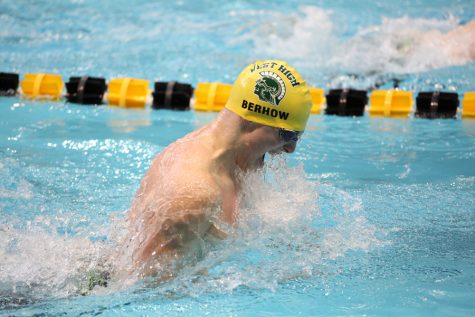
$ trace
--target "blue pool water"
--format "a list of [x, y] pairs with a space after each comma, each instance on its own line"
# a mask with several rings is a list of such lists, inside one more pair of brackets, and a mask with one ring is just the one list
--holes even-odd
[[[252, 175], [246, 180], [251, 188], [233, 239], [207, 246], [203, 258], [182, 270], [174, 281], [160, 285], [114, 277], [107, 288], [96, 287], [90, 295], [80, 296], [85, 273], [109, 262], [122, 233], [125, 213], [153, 156], [179, 137], [211, 121], [216, 114], [208, 113], [116, 109], [111, 107], [90, 107], [60, 102], [34, 102], [15, 97], [0, 97], [0, 316], [100, 315], [109, 316], [187, 315], [196, 316], [474, 316], [475, 307], [475, 121], [333, 117], [313, 115], [297, 151], [286, 158], [272, 158], [264, 175]], [[390, 88], [394, 77], [401, 81], [401, 87], [415, 91], [440, 88], [461, 93], [474, 89], [475, 62], [449, 60], [436, 51], [405, 55], [395, 48], [402, 42], [417, 49], [425, 34], [431, 30], [448, 31], [475, 18], [474, 1], [408, 1], [392, 2], [354, 1], [292, 1], [270, 6], [266, 1], [239, 1], [230, 3], [181, 1], [160, 3], [116, 1], [75, 1], [0, 2], [0, 71], [61, 73], [64, 77], [87, 74], [107, 77], [132, 76], [149, 79], [177, 80], [196, 84], [201, 81], [232, 82], [243, 66], [259, 58], [284, 58], [297, 68], [312, 86], [370, 88], [377, 84]], [[208, 275], [197, 274], [206, 267]]]

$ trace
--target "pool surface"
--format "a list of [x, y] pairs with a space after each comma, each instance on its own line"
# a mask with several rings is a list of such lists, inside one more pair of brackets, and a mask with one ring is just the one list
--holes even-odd
[[[158, 285], [152, 281], [132, 282], [121, 278], [112, 279], [107, 287], [97, 287], [83, 297], [87, 274], [106, 265], [123, 235], [123, 218], [154, 155], [178, 138], [211, 121], [217, 114], [211, 113], [119, 109], [107, 106], [91, 107], [62, 102], [37, 102], [16, 97], [0, 97], [0, 315], [5, 316], [153, 316], [474, 316], [475, 305], [475, 120], [455, 119], [438, 120], [312, 116], [295, 154], [268, 159], [268, 167], [260, 174], [248, 175], [248, 190], [240, 221], [231, 240], [207, 245], [201, 258], [182, 269], [175, 280]], [[331, 1], [292, 1], [270, 6], [266, 1], [238, 1], [229, 3], [180, 1], [174, 3], [138, 1], [133, 5], [126, 1], [20, 1], [0, 3], [0, 71], [60, 73], [64, 79], [85, 74], [109, 78], [125, 76], [186, 82], [219, 81], [231, 83], [244, 66], [256, 59], [281, 58], [294, 65], [313, 87], [391, 88], [396, 79], [402, 88], [415, 92], [438, 89], [462, 93], [475, 90], [475, 63], [446, 60], [436, 51], [406, 55], [396, 49], [400, 44], [418, 46], [423, 33], [435, 30], [444, 32], [475, 18], [474, 1]]]

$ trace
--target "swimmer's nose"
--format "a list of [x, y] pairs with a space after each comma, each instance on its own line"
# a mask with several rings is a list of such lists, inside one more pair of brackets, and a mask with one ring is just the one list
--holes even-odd
[[290, 142], [286, 143], [283, 147], [284, 151], [287, 153], [293, 153], [295, 151], [296, 147], [296, 142]]

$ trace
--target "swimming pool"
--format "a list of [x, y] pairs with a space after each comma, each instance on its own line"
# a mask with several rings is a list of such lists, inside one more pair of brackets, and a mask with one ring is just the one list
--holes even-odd
[[[199, 315], [260, 316], [264, 315], [369, 316], [472, 316], [474, 311], [475, 251], [475, 120], [435, 120], [312, 116], [296, 153], [286, 158], [290, 168], [279, 158], [272, 160], [264, 178], [251, 176], [248, 181], [252, 189], [235, 238], [209, 247], [202, 259], [183, 270], [175, 281], [159, 286], [113, 281], [108, 288], [96, 288], [91, 296], [78, 296], [84, 273], [101, 264], [120, 236], [123, 217], [153, 156], [179, 137], [212, 120], [216, 114], [209, 113], [138, 110], [83, 106], [58, 102], [37, 102], [1, 97], [0, 108], [0, 315]], [[403, 59], [380, 41], [396, 38], [403, 31], [414, 38], [429, 28], [444, 30], [475, 17], [473, 3], [461, 1], [454, 3], [417, 1], [395, 3], [387, 2], [288, 2], [270, 9], [267, 2], [242, 2], [225, 3], [181, 1], [174, 4], [140, 2], [131, 7], [126, 1], [0, 3], [1, 34], [0, 70], [21, 72], [57, 72], [65, 77], [87, 73], [108, 78], [122, 76], [190, 82], [211, 81], [231, 82], [243, 66], [257, 58], [284, 58], [297, 67], [313, 86], [334, 87], [348, 85], [366, 89], [377, 83], [390, 87], [393, 78], [401, 79], [401, 87], [415, 91], [440, 87], [461, 93], [473, 89], [475, 64], [452, 65], [431, 51], [422, 64], [420, 56]], [[209, 275], [196, 274], [205, 267]]]

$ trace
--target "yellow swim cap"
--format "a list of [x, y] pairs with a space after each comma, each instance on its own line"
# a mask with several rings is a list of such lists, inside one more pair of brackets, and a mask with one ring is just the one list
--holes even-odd
[[304, 81], [294, 68], [290, 67], [287, 63], [276, 60], [267, 60], [265, 61], [258, 61], [250, 65], [243, 70], [233, 85], [230, 95], [225, 107], [247, 120], [269, 126], [282, 128], [295, 131], [304, 131], [310, 112], [312, 106], [310, 93]]

